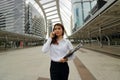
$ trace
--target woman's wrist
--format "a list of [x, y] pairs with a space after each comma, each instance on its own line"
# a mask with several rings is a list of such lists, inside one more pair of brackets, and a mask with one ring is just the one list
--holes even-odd
[[61, 61], [59, 62], [63, 62], [63, 63], [68, 61], [68, 58], [63, 58], [59, 60]]

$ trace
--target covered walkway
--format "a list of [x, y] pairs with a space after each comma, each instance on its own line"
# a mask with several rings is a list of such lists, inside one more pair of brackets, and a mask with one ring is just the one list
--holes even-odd
[[[41, 46], [37, 47], [35, 47], [23, 49], [16, 50], [10, 51], [0, 52], [0, 80], [50, 80], [49, 77], [50, 79], [49, 73], [50, 59], [48, 55], [49, 54], [43, 54], [41, 51]], [[74, 61], [70, 61], [68, 62], [70, 67], [70, 71], [69, 80], [120, 80], [120, 59], [110, 56], [102, 54], [98, 52], [93, 51], [82, 48], [80, 50], [76, 52], [76, 59], [75, 57]]]

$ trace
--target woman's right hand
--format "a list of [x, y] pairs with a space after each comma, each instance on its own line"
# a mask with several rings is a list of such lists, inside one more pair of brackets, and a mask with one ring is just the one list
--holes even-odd
[[55, 32], [51, 32], [50, 35], [51, 39], [52, 38], [55, 36]]
[[68, 61], [68, 58], [61, 58], [59, 62], [62, 62], [63, 63]]

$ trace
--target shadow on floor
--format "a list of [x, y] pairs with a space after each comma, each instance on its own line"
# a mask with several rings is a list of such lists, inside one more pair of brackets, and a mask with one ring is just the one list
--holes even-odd
[[38, 79], [36, 80], [49, 80], [51, 79], [47, 78], [38, 77]]

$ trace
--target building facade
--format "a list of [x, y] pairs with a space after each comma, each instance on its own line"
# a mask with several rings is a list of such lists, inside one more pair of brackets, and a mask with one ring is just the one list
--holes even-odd
[[48, 20], [48, 37], [53, 30], [52, 25], [52, 21], [50, 20]]
[[28, 34], [37, 36], [44, 37], [45, 26], [43, 17], [41, 15], [33, 5], [29, 3], [26, 3], [26, 0], [0, 0], [0, 29], [2, 30], [11, 32], [21, 34]]
[[24, 17], [24, 3], [25, 5], [24, 0], [0, 0], [0, 29], [7, 31], [13, 32], [17, 33], [24, 34], [24, 22], [25, 24], [24, 20], [25, 22]]
[[26, 21], [25, 28], [25, 33], [28, 34], [34, 35], [38, 36], [45, 37], [44, 34], [45, 36], [45, 25], [43, 16], [41, 16], [41, 15], [35, 7], [30, 3], [28, 3], [27, 5], [26, 3], [25, 13], [26, 11], [25, 23]]
[[71, 0], [72, 4], [72, 14], [73, 28], [72, 32], [73, 30], [73, 32], [77, 30], [77, 28], [82, 27], [82, 26], [84, 23], [86, 18], [89, 14], [90, 10], [96, 5], [96, 1], [98, 0]]

